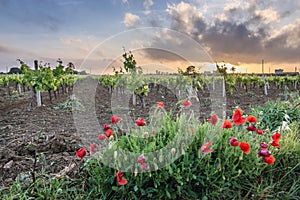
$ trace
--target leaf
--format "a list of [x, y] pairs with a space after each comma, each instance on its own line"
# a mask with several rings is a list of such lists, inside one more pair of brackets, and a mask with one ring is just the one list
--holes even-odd
[[148, 152], [150, 152], [154, 150], [156, 145], [154, 144], [157, 142], [154, 141], [149, 143], [146, 145], [145, 151]]
[[134, 190], [136, 193], [139, 189], [137, 185], [134, 186]]
[[171, 198], [171, 194], [167, 191], [169, 190], [166, 190], [166, 194], [168, 198]]
[[112, 186], [112, 190], [114, 191], [118, 191], [119, 189], [120, 188], [116, 186]]

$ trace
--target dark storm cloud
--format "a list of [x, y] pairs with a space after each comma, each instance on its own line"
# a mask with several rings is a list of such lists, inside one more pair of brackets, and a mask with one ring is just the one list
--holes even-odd
[[284, 60], [288, 62], [299, 62], [300, 48], [300, 21], [297, 22], [299, 23], [296, 23], [292, 26], [288, 28], [283, 32], [269, 40], [265, 43], [266, 55], [271, 58], [275, 61], [279, 61]]
[[200, 42], [205, 44], [205, 46], [209, 47], [210, 51], [213, 55], [213, 57], [218, 57], [215, 59], [221, 59], [222, 54], [239, 54], [256, 55], [261, 53], [262, 49], [261, 42], [261, 38], [258, 36], [254, 36], [248, 28], [243, 24], [235, 24], [230, 22], [222, 21], [216, 21], [214, 26], [206, 30]]
[[[281, 17], [287, 17], [296, 11], [295, 7], [299, 6], [299, 2], [286, 5], [280, 7], [278, 3], [257, 1], [252, 1], [246, 6], [233, 6], [219, 13], [223, 13], [223, 18], [215, 17], [209, 22], [199, 14], [200, 10], [195, 11], [190, 4], [183, 3], [169, 7], [168, 11], [171, 21], [171, 28], [187, 34], [194, 39], [207, 48], [213, 59], [218, 60], [223, 60], [234, 63], [243, 62], [256, 62], [264, 58], [274, 61], [295, 62], [300, 61], [297, 55], [300, 55], [300, 45], [296, 44], [291, 45], [292, 41], [300, 43], [300, 23], [296, 24], [283, 32], [281, 32], [275, 37], [272, 36], [276, 30], [274, 24], [280, 22]], [[278, 26], [278, 29], [283, 28]], [[183, 5], [185, 9], [182, 9]]]

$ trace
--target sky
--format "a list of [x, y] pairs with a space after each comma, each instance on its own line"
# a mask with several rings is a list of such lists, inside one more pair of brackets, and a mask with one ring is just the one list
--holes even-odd
[[19, 63], [15, 60], [20, 59], [29, 65], [33, 66], [33, 60], [38, 60], [42, 63], [50, 63], [53, 68], [57, 65], [56, 59], [60, 58], [65, 65], [69, 62], [73, 62], [79, 71], [83, 70], [94, 73], [103, 74], [113, 66], [117, 68], [122, 66], [122, 55], [125, 49], [133, 53], [139, 66], [145, 67], [149, 71], [156, 69], [163, 71], [174, 70], [192, 65], [200, 69], [212, 68], [215, 62], [219, 63], [223, 62], [229, 66], [235, 66], [239, 72], [262, 72], [262, 60], [264, 60], [264, 72], [274, 72], [274, 69], [282, 68], [286, 71], [300, 71], [300, 0], [270, 0], [266, 1], [252, 0], [245, 1], [239, 0], [194, 0], [184, 1], [178, 0], [172, 1], [150, 0], [39, 0], [0, 0], [0, 71], [6, 72], [11, 67], [18, 67]]

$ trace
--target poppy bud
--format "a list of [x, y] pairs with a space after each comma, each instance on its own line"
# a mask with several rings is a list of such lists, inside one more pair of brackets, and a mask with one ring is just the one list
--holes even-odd
[[173, 156], [176, 152], [176, 149], [174, 148], [171, 149], [171, 153]]
[[268, 148], [268, 144], [265, 142], [263, 142], [260, 144], [261, 148], [265, 149]]
[[261, 149], [259, 152], [259, 156], [267, 157], [271, 156], [271, 152], [269, 150], [265, 149]]
[[230, 141], [230, 145], [234, 146], [238, 146], [239, 144], [238, 139], [236, 138], [231, 138]]

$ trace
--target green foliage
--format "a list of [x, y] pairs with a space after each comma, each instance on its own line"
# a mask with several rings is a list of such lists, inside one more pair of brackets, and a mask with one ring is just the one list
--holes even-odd
[[126, 52], [125, 48], [124, 51], [123, 58], [126, 60], [123, 63], [124, 69], [125, 67], [126, 72], [132, 73], [136, 73], [136, 64], [137, 64], [132, 53], [130, 52], [132, 51]]
[[[261, 196], [266, 195], [273, 199], [279, 199], [283, 198], [292, 199], [297, 199], [299, 196], [299, 180], [294, 177], [300, 172], [295, 169], [299, 168], [300, 150], [300, 136], [292, 133], [298, 129], [292, 130], [286, 133], [281, 140], [282, 148], [277, 153], [273, 152], [276, 158], [276, 162], [274, 166], [267, 165], [262, 159], [257, 157], [260, 142], [264, 136], [255, 134], [254, 136], [245, 135], [237, 128], [222, 131], [220, 127], [214, 128], [209, 124], [203, 124], [198, 127], [195, 133], [196, 137], [184, 155], [169, 165], [163, 168], [153, 172], [133, 174], [128, 172], [123, 176], [128, 179], [128, 184], [124, 186], [118, 186], [115, 175], [116, 171], [99, 163], [97, 160], [91, 159], [85, 166], [82, 174], [85, 181], [87, 191], [91, 199], [100, 196], [111, 199], [200, 199], [204, 197], [208, 199], [235, 199], [252, 198], [257, 199]], [[238, 147], [233, 147], [228, 144], [231, 137], [238, 137], [251, 143], [252, 152], [248, 155], [244, 154]], [[124, 148], [133, 151], [144, 149], [147, 147], [144, 140], [132, 139], [130, 143], [126, 138], [121, 138], [120, 145]], [[214, 152], [207, 155], [202, 154], [199, 149], [209, 135], [215, 133], [219, 134], [213, 145]], [[168, 118], [170, 124], [168, 129], [159, 133], [169, 135], [165, 138], [171, 138], [163, 141], [163, 145], [166, 145], [176, 133], [176, 123]], [[151, 141], [157, 141], [157, 147], [160, 148], [159, 139], [154, 137]], [[259, 182], [259, 178], [263, 178], [263, 182]], [[298, 188], [298, 192], [293, 190]]]
[[99, 82], [103, 85], [108, 87], [112, 89], [111, 90], [115, 88], [115, 87], [119, 85], [119, 81], [121, 77], [121, 75], [117, 73], [118, 74], [112, 75], [114, 76], [110, 75], [103, 75], [98, 78]]
[[227, 69], [226, 64], [220, 65], [219, 66], [216, 62], [216, 65], [218, 72], [224, 76], [225, 78], [227, 75]]
[[[263, 129], [270, 129], [271, 131], [280, 130], [286, 128], [283, 126], [288, 126], [291, 122], [298, 121], [300, 121], [300, 98], [296, 93], [290, 101], [283, 101], [267, 102], [267, 106], [259, 106], [254, 109], [253, 108], [252, 114], [253, 114], [259, 117], [260, 125]], [[289, 103], [292, 102], [294, 103]]]
[[23, 76], [15, 75], [10, 76], [10, 81], [22, 84], [26, 84], [28, 86], [34, 86], [36, 92], [37, 91], [42, 91], [53, 90], [55, 91], [60, 87], [64, 85], [69, 85], [67, 86], [73, 85], [76, 81], [77, 79], [75, 75], [70, 75], [71, 72], [72, 74], [72, 69], [68, 67], [64, 71], [64, 66], [60, 63], [56, 68], [52, 70], [48, 65], [48, 67], [44, 67], [40, 65], [38, 70], [34, 70], [30, 69], [29, 68], [23, 61], [20, 61], [21, 67], [20, 67], [24, 74]]
[[73, 111], [71, 110], [75, 111], [73, 110], [79, 111], [84, 110], [84, 106], [83, 105], [79, 99], [75, 97], [73, 97], [64, 102], [58, 105], [53, 107], [53, 109], [58, 110], [66, 110]]

